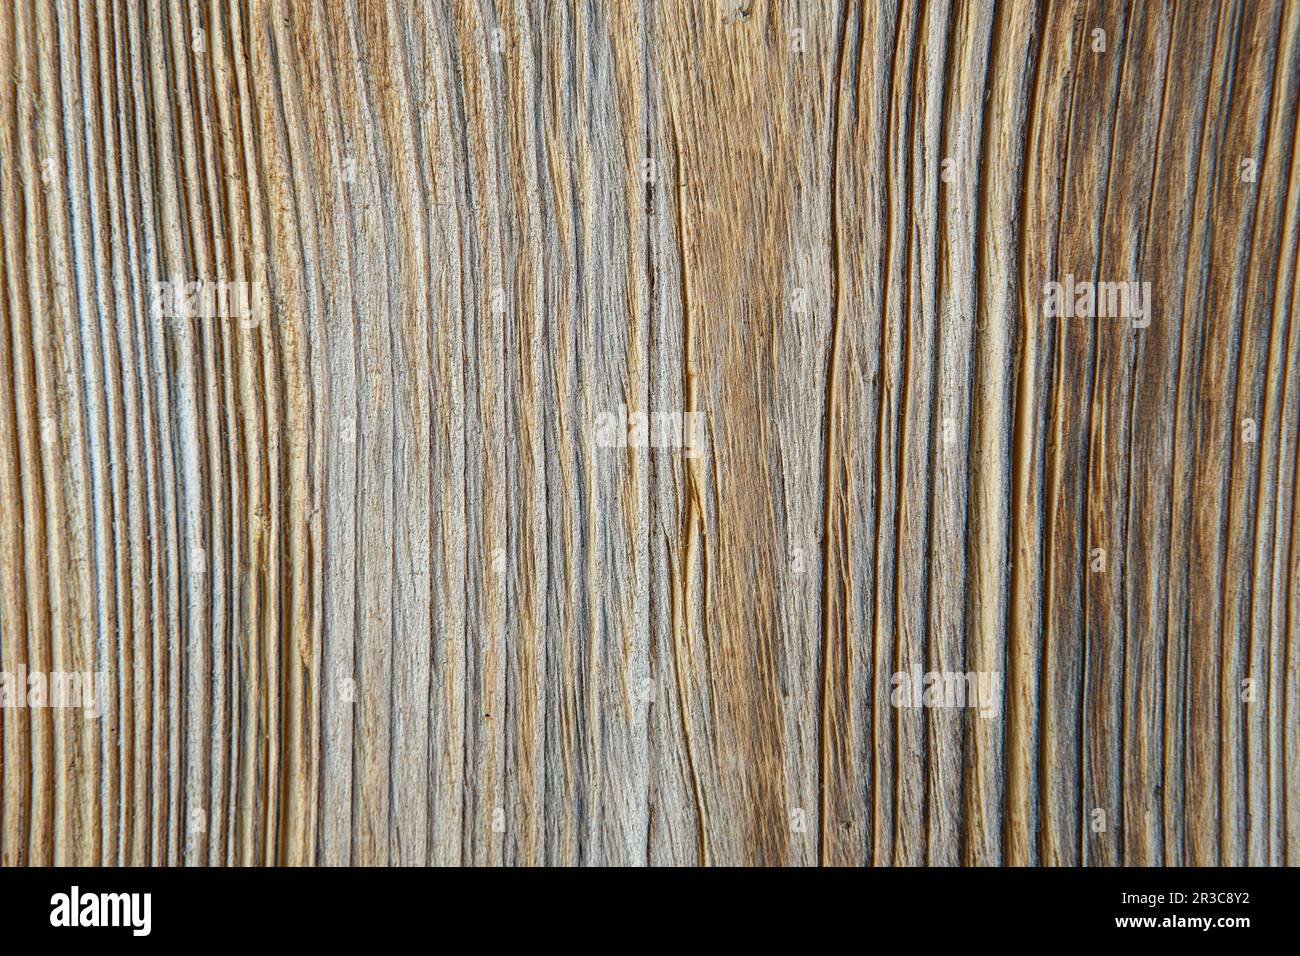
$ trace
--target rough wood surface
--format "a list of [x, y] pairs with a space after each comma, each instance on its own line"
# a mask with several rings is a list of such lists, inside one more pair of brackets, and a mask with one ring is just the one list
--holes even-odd
[[[12, 680], [0, 718], [0, 860], [5, 864], [1300, 864], [1300, 327], [1296, 307], [1300, 221], [1300, 2], [894, 1], [11, 0], [0, 14], [0, 662], [6, 675], [90, 672], [103, 682], [102, 713], [42, 705]], [[1146, 317], [1048, 314], [1049, 282], [1151, 284]], [[702, 422], [692, 447], [607, 447], [597, 434], [610, 412]], [[900, 706], [898, 676], [939, 672], [993, 680], [985, 706]], [[248, 292], [247, 310], [172, 314], [158, 283], [224, 283]]]

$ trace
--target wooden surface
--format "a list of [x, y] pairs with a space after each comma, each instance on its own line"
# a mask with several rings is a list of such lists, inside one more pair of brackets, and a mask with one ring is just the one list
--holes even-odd
[[[103, 716], [50, 707], [0, 708], [0, 858], [6, 864], [1300, 864], [1300, 541], [1297, 511], [1300, 2], [1277, 2], [460, 2], [425, 0], [14, 0], [0, 11], [0, 656], [4, 671], [96, 671], [107, 683]], [[1046, 282], [1150, 282], [1150, 321], [1044, 315]], [[893, 706], [891, 675], [936, 671], [997, 675], [996, 709]], [[617, 410], [703, 416], [703, 451], [598, 444], [597, 421]], [[253, 283], [255, 320], [160, 315], [154, 284], [170, 279]]]

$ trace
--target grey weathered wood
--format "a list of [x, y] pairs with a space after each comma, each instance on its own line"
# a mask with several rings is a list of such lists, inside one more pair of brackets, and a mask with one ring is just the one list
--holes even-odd
[[[597, 3], [254, 0], [18, 1], [0, 15], [0, 668], [101, 673], [105, 710], [0, 707], [0, 862], [12, 864], [1050, 864], [1295, 864], [1300, 847], [1300, 540], [1297, 536], [1300, 324], [1296, 321], [1300, 3], [938, 2]], [[1152, 282], [1152, 322], [1045, 316], [1044, 285], [1070, 273], [1082, 280]], [[901, 670], [995, 674], [997, 711], [894, 705], [892, 676]], [[702, 415], [704, 452], [600, 445], [597, 423], [619, 411]], [[161, 315], [154, 284], [166, 280], [254, 283], [254, 318]]]

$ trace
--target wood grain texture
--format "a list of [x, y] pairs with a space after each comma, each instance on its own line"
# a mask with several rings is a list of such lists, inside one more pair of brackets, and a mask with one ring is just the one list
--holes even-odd
[[[470, 0], [13, 0], [0, 14], [0, 664], [6, 675], [89, 672], [102, 682], [102, 714], [36, 703], [16, 683], [0, 713], [0, 862], [6, 865], [1121, 865], [1300, 864], [1300, 320], [1300, 4], [1292, 0], [753, 2]], [[1048, 315], [1048, 288], [1071, 282], [1151, 284], [1146, 316]], [[702, 422], [695, 447], [607, 447], [597, 433], [609, 412]], [[991, 677], [990, 707], [898, 706], [894, 674]], [[218, 283], [247, 292], [247, 309], [172, 315], [158, 283]]]

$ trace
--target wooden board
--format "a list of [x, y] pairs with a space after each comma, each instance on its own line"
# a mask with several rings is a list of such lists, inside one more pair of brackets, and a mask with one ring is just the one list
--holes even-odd
[[[0, 859], [4, 864], [1113, 865], [1300, 863], [1299, 244], [1300, 2], [1159, 2], [563, 2], [472, 0], [13, 0], [0, 14], [0, 665]], [[30, 683], [85, 674], [97, 706], [51, 706]]]

